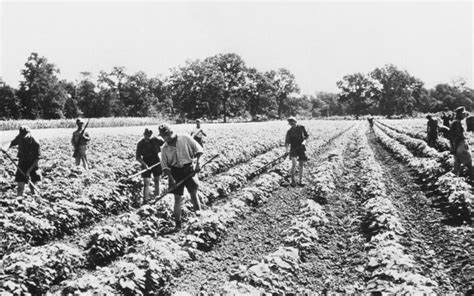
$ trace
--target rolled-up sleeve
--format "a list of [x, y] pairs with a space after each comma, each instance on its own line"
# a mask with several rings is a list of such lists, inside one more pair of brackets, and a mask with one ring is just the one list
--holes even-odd
[[170, 170], [168, 163], [168, 157], [167, 152], [168, 150], [166, 146], [162, 148], [161, 153], [161, 166], [163, 170]]
[[305, 127], [303, 126], [302, 125], [303, 139], [306, 140], [309, 136], [309, 134], [307, 132]]
[[188, 136], [186, 136], [186, 138], [190, 147], [191, 147], [192, 153], [191, 157], [195, 157], [198, 155], [203, 154], [204, 151], [203, 150], [202, 146], [198, 144], [198, 142], [192, 138]]

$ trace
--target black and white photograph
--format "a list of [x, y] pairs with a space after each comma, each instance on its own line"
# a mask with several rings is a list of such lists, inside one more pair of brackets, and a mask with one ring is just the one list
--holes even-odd
[[0, 295], [152, 295], [175, 296], [208, 295], [306, 295], [349, 294], [396, 295], [474, 295], [474, 174], [472, 155], [474, 151], [474, 98], [473, 72], [474, 1], [330, 0], [222, 0], [218, 1], [106, 0], [0, 0]]

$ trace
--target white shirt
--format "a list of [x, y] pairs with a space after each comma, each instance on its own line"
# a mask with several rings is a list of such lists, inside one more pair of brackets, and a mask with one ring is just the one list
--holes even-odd
[[202, 138], [203, 135], [202, 130], [203, 129], [199, 128], [195, 127], [191, 133], [191, 134], [193, 137]]
[[184, 134], [182, 135], [177, 135], [176, 145], [172, 146], [167, 143], [166, 142], [162, 148], [161, 147], [162, 165], [163, 170], [170, 169], [170, 167], [183, 167], [187, 164], [192, 163], [193, 158], [198, 154], [203, 154], [203, 148], [192, 138], [188, 135]]

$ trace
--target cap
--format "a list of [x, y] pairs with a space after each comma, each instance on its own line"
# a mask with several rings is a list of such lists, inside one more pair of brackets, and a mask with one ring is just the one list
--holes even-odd
[[465, 111], [465, 107], [463, 106], [461, 106], [457, 108], [456, 107], [455, 111], [457, 115], [460, 115], [464, 113]]
[[21, 135], [23, 136], [29, 133], [30, 131], [29, 127], [27, 126], [21, 126], [19, 129], [20, 136]]
[[165, 123], [164, 123], [160, 125], [159, 124], [158, 129], [160, 134], [167, 134], [171, 135], [172, 133], [172, 131], [169, 125]]
[[292, 122], [297, 122], [296, 118], [292, 116], [288, 118], [287, 119], [288, 122], [294, 121]]
[[200, 123], [202, 121], [199, 119], [195, 119], [197, 120], [195, 121]]
[[152, 135], [153, 131], [151, 129], [145, 128], [144, 133], [146, 135]]
[[82, 124], [84, 124], [84, 121], [82, 119], [78, 118], [76, 121], [76, 123], [77, 125]]

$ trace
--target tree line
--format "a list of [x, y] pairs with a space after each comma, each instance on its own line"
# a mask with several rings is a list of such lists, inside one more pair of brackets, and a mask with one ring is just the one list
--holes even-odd
[[337, 84], [340, 93], [318, 92], [312, 95], [300, 95], [300, 89], [293, 74], [284, 68], [262, 72], [245, 64], [241, 57], [234, 53], [220, 54], [202, 59], [186, 61], [185, 65], [171, 69], [170, 75], [166, 77], [148, 77], [145, 72], [128, 73], [124, 67], [115, 67], [109, 72], [101, 71], [96, 79], [88, 72], [82, 72], [80, 80], [75, 82], [58, 79], [60, 70], [45, 57], [32, 52], [21, 71], [23, 78], [17, 89], [0, 82], [0, 119], [50, 119], [84, 117], [135, 117], [156, 116], [192, 119], [198, 118], [219, 119], [226, 121], [229, 116], [257, 120], [282, 118], [292, 115], [310, 117], [376, 114], [389, 116], [398, 115], [412, 115], [416, 112], [435, 112], [447, 107], [452, 109], [463, 104], [469, 111], [473, 106], [474, 92], [462, 82], [451, 84], [440, 84], [432, 89], [425, 89], [422, 81], [393, 65], [386, 65], [367, 74], [357, 73], [344, 76]]

